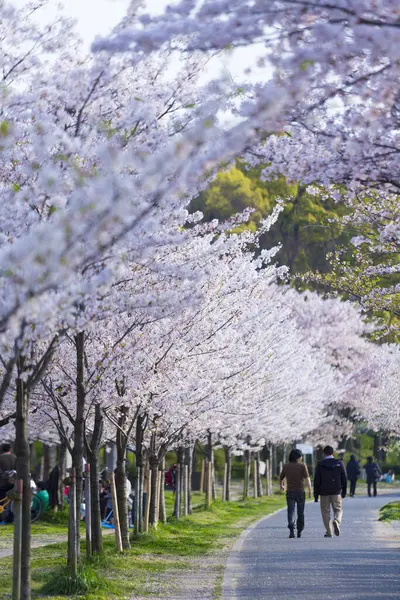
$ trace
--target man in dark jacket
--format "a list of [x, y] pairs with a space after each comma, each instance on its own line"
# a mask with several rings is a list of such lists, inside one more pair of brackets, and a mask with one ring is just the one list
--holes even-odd
[[364, 466], [366, 472], [367, 480], [368, 496], [371, 497], [371, 485], [373, 488], [373, 495], [377, 497], [377, 482], [381, 475], [381, 470], [378, 464], [374, 462], [372, 456], [367, 457], [367, 462]]
[[325, 458], [318, 463], [315, 473], [314, 480], [314, 495], [316, 503], [320, 496], [320, 502], [322, 518], [326, 531], [324, 537], [332, 537], [332, 529], [330, 517], [331, 507], [333, 508], [334, 518], [332, 523], [334, 532], [336, 536], [340, 536], [340, 526], [342, 518], [342, 498], [346, 497], [347, 479], [344, 465], [341, 460], [334, 458], [333, 454], [334, 450], [331, 446], [326, 446], [323, 451]]
[[360, 466], [358, 461], [356, 460], [354, 455], [351, 455], [348, 463], [347, 464], [347, 477], [350, 482], [350, 497], [353, 497], [355, 493], [357, 480], [360, 474]]

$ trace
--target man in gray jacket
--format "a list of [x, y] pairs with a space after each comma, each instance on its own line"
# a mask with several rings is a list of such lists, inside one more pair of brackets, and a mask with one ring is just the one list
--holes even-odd
[[[340, 536], [340, 526], [342, 518], [342, 498], [346, 497], [347, 480], [346, 471], [343, 462], [333, 457], [334, 449], [330, 446], [326, 446], [323, 451], [325, 458], [318, 463], [315, 473], [314, 480], [314, 498], [317, 503], [320, 496], [320, 502], [322, 518], [326, 531], [324, 537], [332, 538], [332, 527], [336, 536]], [[333, 510], [333, 520], [331, 524], [331, 506]]]

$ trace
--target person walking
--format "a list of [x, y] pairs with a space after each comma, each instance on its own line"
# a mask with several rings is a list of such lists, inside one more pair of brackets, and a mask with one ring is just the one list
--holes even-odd
[[347, 473], [347, 477], [350, 482], [350, 497], [353, 497], [355, 494], [356, 486], [358, 478], [360, 475], [360, 464], [356, 459], [354, 455], [351, 455], [346, 467]]
[[371, 491], [371, 485], [373, 489], [373, 496], [376, 497], [377, 495], [377, 482], [381, 475], [381, 470], [378, 464], [374, 462], [372, 457], [370, 455], [367, 459], [367, 463], [364, 467], [366, 471], [367, 479], [367, 484], [368, 496], [370, 497], [372, 496]]
[[288, 526], [290, 533], [288, 538], [295, 538], [295, 511], [297, 505], [297, 537], [300, 538], [304, 527], [305, 493], [304, 488], [306, 481], [310, 498], [312, 493], [311, 483], [307, 467], [303, 462], [303, 453], [298, 449], [292, 449], [289, 455], [289, 462], [283, 466], [280, 476], [280, 489], [285, 492], [284, 480], [286, 479], [286, 496], [287, 504]]
[[[314, 493], [315, 503], [320, 496], [320, 504], [322, 519], [326, 530], [324, 537], [328, 538], [332, 538], [332, 526], [336, 536], [340, 536], [340, 527], [342, 519], [342, 498], [346, 497], [347, 481], [346, 471], [342, 461], [334, 457], [334, 451], [332, 447], [328, 445], [323, 450], [325, 458], [318, 462], [314, 478]], [[334, 518], [331, 524], [331, 506]]]

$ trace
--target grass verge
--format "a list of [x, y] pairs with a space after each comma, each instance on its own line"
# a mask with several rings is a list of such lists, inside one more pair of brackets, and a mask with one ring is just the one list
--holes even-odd
[[400, 520], [400, 502], [393, 502], [383, 506], [380, 510], [380, 514], [379, 521], [387, 521]]
[[[32, 553], [32, 576], [33, 598], [51, 598], [55, 600], [70, 600], [74, 599], [87, 600], [119, 600], [131, 598], [134, 594], [141, 597], [151, 595], [165, 572], [187, 569], [192, 566], [193, 560], [219, 551], [232, 543], [250, 523], [284, 506], [285, 502], [285, 495], [278, 494], [272, 497], [225, 503], [217, 501], [208, 511], [197, 504], [192, 515], [178, 521], [171, 517], [165, 526], [160, 526], [157, 530], [133, 539], [131, 550], [121, 555], [115, 554], [115, 545], [113, 536], [104, 537], [104, 555], [83, 566], [79, 575], [79, 580], [75, 583], [69, 579], [65, 570], [66, 544], [62, 543], [36, 549]], [[1, 600], [10, 598], [11, 558], [0, 560], [0, 596]], [[220, 586], [220, 580], [215, 585]]]

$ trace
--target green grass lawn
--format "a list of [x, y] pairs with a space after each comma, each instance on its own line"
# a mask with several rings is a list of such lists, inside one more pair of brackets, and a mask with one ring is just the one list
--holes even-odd
[[387, 504], [380, 509], [380, 514], [379, 521], [387, 521], [400, 520], [400, 502], [393, 502], [388, 504]]
[[[283, 494], [277, 494], [272, 497], [227, 503], [217, 502], [207, 511], [199, 501], [205, 496], [195, 494], [193, 500], [195, 507], [192, 515], [178, 521], [170, 516], [167, 524], [150, 533], [133, 539], [131, 550], [121, 555], [115, 554], [114, 536], [104, 537], [104, 556], [83, 567], [78, 583], [80, 594], [70, 584], [70, 580], [65, 576], [66, 544], [62, 543], [32, 550], [32, 572], [33, 598], [53, 598], [53, 600], [63, 600], [79, 598], [83, 600], [113, 600], [129, 598], [134, 594], [143, 595], [149, 594], [149, 583], [154, 576], [161, 576], [168, 569], [187, 569], [192, 558], [204, 556], [225, 547], [230, 543], [252, 522], [284, 506], [285, 498]], [[11, 571], [11, 558], [0, 560], [0, 599], [10, 599]], [[167, 504], [170, 512], [172, 507], [172, 494], [167, 494]]]

